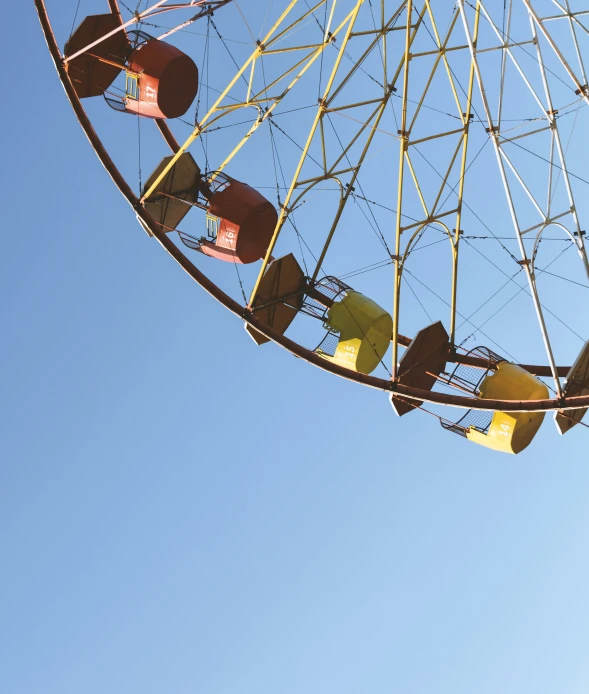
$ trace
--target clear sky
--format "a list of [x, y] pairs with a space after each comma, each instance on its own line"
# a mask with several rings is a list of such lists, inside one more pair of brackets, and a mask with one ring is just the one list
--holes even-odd
[[[200, 290], [142, 230], [91, 150], [67, 102], [46, 49], [32, 2], [9, 3], [2, 47], [4, 67], [2, 188], [5, 198], [0, 280], [2, 291], [2, 411], [0, 430], [0, 691], [4, 694], [327, 694], [472, 694], [586, 694], [589, 690], [589, 474], [586, 431], [580, 427], [562, 438], [548, 420], [531, 447], [517, 457], [496, 454], [445, 433], [428, 417], [395, 418], [385, 395], [331, 377], [276, 348], [255, 348], [236, 319]], [[577, 305], [578, 325], [587, 324], [586, 303]]]

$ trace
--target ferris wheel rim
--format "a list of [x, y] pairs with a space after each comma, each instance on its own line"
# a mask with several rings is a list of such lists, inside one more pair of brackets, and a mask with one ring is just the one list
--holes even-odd
[[[534, 400], [488, 399], [482, 400], [454, 394], [425, 390], [379, 377], [350, 370], [323, 359], [313, 351], [306, 348], [258, 320], [251, 310], [237, 302], [211, 280], [189, 260], [159, 227], [144, 207], [116, 166], [93, 126], [74, 88], [68, 73], [64, 66], [63, 58], [52, 27], [44, 0], [34, 0], [43, 33], [59, 78], [77, 118], [98, 158], [123, 196], [159, 243], [197, 284], [228, 310], [254, 329], [285, 350], [322, 370], [350, 381], [408, 399], [448, 407], [486, 411], [527, 412], [542, 412], [572, 410], [589, 407], [589, 395]], [[165, 121], [155, 121], [164, 139], [172, 151], [180, 147]], [[549, 366], [529, 365], [519, 365], [535, 375], [547, 375], [551, 372]], [[448, 354], [448, 361], [455, 363], [470, 363], [454, 352]], [[120, 12], [117, 0], [107, 0], [112, 12]], [[410, 338], [399, 335], [399, 344], [409, 344]], [[570, 367], [557, 367], [564, 376]]]

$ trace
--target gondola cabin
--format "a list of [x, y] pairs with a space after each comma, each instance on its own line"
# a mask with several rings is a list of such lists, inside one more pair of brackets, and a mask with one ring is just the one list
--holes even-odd
[[126, 90], [124, 105], [126, 111], [144, 117], [156, 119], [170, 119], [183, 116], [188, 110], [198, 92], [198, 70], [192, 59], [174, 46], [148, 36], [129, 56], [126, 72]]
[[[126, 33], [118, 13], [87, 16], [73, 33], [64, 50], [67, 70], [77, 94], [81, 98], [104, 95], [106, 101], [113, 109], [152, 119], [168, 119], [180, 117], [187, 112], [198, 91], [198, 70], [193, 60], [171, 44], [159, 40], [142, 31], [133, 30]], [[124, 89], [112, 85], [121, 72], [125, 75]]]
[[206, 255], [228, 262], [243, 264], [248, 264], [259, 260], [265, 256], [278, 221], [278, 214], [273, 205], [255, 189], [224, 174], [215, 174], [211, 186], [211, 195], [208, 202], [207, 223], [208, 239], [203, 239], [199, 250]]
[[[511, 412], [474, 410], [468, 411], [461, 419], [454, 423], [442, 421], [442, 427], [461, 435], [473, 442], [497, 451], [514, 454], [521, 453], [532, 441], [544, 420], [545, 412]], [[541, 400], [549, 397], [548, 389], [544, 383], [520, 366], [508, 362], [486, 348], [478, 348], [468, 354], [476, 356], [487, 356], [488, 368], [482, 372], [477, 383], [473, 383], [472, 375], [482, 370], [458, 365], [447, 383], [467, 391], [469, 386], [473, 386], [471, 391], [480, 400]]]
[[335, 277], [327, 276], [308, 289], [308, 296], [304, 305], [305, 311], [322, 319], [328, 332], [315, 351], [323, 358], [342, 367], [366, 374], [371, 373], [378, 365], [386, 353], [390, 344], [393, 324], [391, 316], [373, 300], [349, 287]]
[[[180, 238], [185, 245], [206, 255], [226, 262], [246, 264], [259, 260], [265, 256], [278, 220], [278, 215], [273, 205], [255, 189], [223, 173], [215, 172], [203, 175], [192, 156], [185, 151], [165, 174], [145, 202], [145, 207], [164, 232], [179, 231], [178, 226], [193, 206], [206, 210], [206, 236], [198, 237], [180, 231]], [[169, 167], [172, 157], [168, 156], [163, 159], [152, 173], [143, 189], [143, 196]]]

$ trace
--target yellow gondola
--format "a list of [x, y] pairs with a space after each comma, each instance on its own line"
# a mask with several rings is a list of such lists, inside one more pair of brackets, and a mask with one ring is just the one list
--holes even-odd
[[[451, 385], [471, 392], [482, 400], [488, 399], [531, 400], [544, 399], [549, 397], [548, 389], [544, 383], [524, 369], [503, 359], [486, 348], [478, 348], [468, 354], [487, 358], [488, 368], [483, 370], [461, 365], [455, 369], [448, 382]], [[473, 442], [497, 451], [516, 454], [525, 449], [532, 441], [544, 420], [545, 412], [513, 412], [469, 410], [461, 419], [454, 423], [442, 421], [442, 427], [461, 435]]]
[[341, 300], [335, 302], [328, 311], [325, 324], [330, 330], [338, 334], [334, 353], [330, 354], [320, 345], [317, 350], [322, 357], [341, 366], [366, 374], [371, 373], [378, 365], [389, 347], [393, 325], [392, 317], [374, 301], [362, 294], [350, 289]]

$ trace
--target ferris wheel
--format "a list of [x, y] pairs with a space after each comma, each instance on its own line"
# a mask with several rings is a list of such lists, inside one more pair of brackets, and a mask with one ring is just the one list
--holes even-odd
[[531, 443], [549, 411], [562, 435], [580, 423], [589, 404], [589, 346], [583, 313], [589, 278], [584, 226], [589, 174], [584, 175], [589, 89], [585, 61], [589, 47], [589, 4], [568, 0], [456, 0], [333, 0], [193, 1], [73, 0], [67, 17], [63, 0], [34, 0], [48, 46], [71, 105], [94, 150], [152, 241], [160, 244], [194, 280], [242, 321], [255, 349], [270, 342], [335, 375], [385, 392], [399, 417], [423, 410], [439, 420], [444, 430], [495, 450], [517, 454]]

